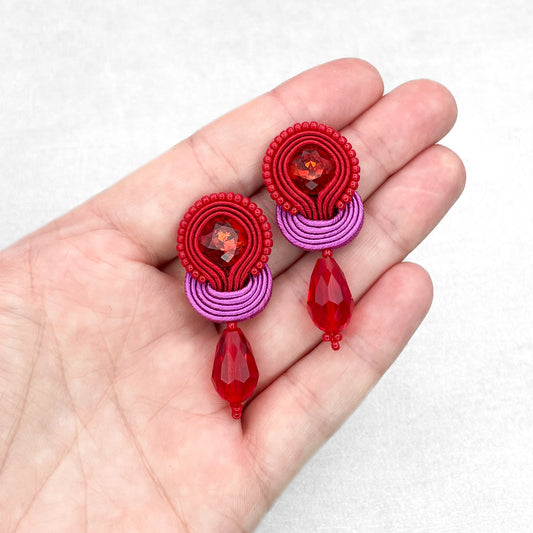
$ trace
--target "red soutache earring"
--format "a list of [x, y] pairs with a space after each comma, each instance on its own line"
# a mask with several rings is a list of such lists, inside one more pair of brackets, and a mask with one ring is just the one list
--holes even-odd
[[284, 236], [294, 245], [308, 251], [322, 250], [322, 257], [318, 259], [311, 276], [307, 302], [308, 311], [317, 327], [323, 331], [323, 341], [330, 342], [334, 351], [340, 348], [341, 332], [350, 323], [354, 302], [343, 272], [332, 256], [332, 250], [347, 244], [357, 236], [363, 224], [363, 204], [357, 192], [360, 168], [356, 153], [346, 139], [338, 131], [317, 122], [302, 122], [281, 132], [270, 145], [263, 160], [263, 177], [266, 187], [277, 206], [277, 221]]
[[248, 340], [237, 326], [237, 322], [251, 318], [263, 310], [270, 298], [272, 289], [272, 275], [266, 263], [272, 247], [272, 235], [268, 221], [260, 208], [248, 198], [229, 192], [204, 196], [190, 208], [179, 225], [177, 240], [178, 257], [186, 270], [185, 289], [187, 297], [196, 311], [209, 320], [227, 324], [216, 347], [212, 376], [212, 381], [219, 395], [230, 403], [233, 418], [240, 419], [242, 412], [242, 403], [251, 396], [257, 384], [259, 374]]

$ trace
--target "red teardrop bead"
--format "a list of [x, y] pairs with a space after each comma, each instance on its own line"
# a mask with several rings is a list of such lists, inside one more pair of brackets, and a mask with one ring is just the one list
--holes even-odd
[[313, 321], [318, 328], [325, 332], [324, 340], [331, 341], [333, 349], [339, 349], [339, 342], [341, 338], [340, 332], [347, 327], [350, 321], [354, 305], [353, 298], [343, 272], [332, 256], [318, 258], [311, 276], [307, 302], [308, 311]]
[[212, 377], [213, 384], [219, 395], [231, 404], [233, 418], [237, 419], [241, 417], [242, 409], [242, 403], [251, 396], [256, 387], [259, 375], [256, 363], [248, 341], [241, 330], [232, 324], [231, 330], [229, 327], [223, 331], [216, 348]]

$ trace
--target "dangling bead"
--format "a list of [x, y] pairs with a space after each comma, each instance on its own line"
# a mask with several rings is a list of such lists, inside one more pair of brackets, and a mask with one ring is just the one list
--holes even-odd
[[242, 403], [251, 396], [257, 385], [259, 373], [248, 341], [241, 330], [237, 326], [235, 322], [230, 322], [222, 333], [221, 337], [217, 345], [216, 350], [212, 375], [212, 381], [219, 395], [230, 403], [233, 419], [241, 419], [242, 411]]
[[332, 256], [332, 251], [328, 249], [323, 251], [323, 256], [317, 260], [311, 276], [307, 301], [308, 311], [315, 325], [324, 332], [323, 338], [324, 342], [331, 342], [332, 350], [339, 350], [342, 337], [340, 332], [347, 327], [350, 321], [354, 305], [353, 298], [343, 272]]

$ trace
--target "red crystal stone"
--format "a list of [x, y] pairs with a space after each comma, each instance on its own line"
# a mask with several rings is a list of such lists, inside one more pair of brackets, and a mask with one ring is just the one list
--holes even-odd
[[289, 165], [289, 175], [299, 189], [311, 196], [317, 196], [324, 185], [328, 183], [335, 173], [335, 165], [329, 153], [315, 144], [310, 144], [305, 146], [296, 153]]
[[247, 244], [246, 233], [240, 224], [225, 217], [218, 217], [202, 228], [199, 238], [199, 242], [202, 250], [205, 256], [218, 265], [224, 268], [230, 268], [234, 262], [235, 258], [240, 255]]
[[341, 337], [340, 332], [347, 327], [350, 321], [354, 305], [353, 298], [343, 272], [332, 256], [325, 256], [318, 259], [312, 273], [308, 292], [307, 305], [310, 316], [317, 327], [325, 332], [324, 339], [332, 342], [332, 349], [338, 349]]
[[259, 373], [248, 341], [240, 329], [232, 324], [232, 328], [228, 328], [223, 331], [216, 348], [212, 377], [213, 384], [219, 395], [231, 404], [233, 418], [237, 419], [241, 417], [242, 409], [242, 403], [251, 396], [257, 385]]

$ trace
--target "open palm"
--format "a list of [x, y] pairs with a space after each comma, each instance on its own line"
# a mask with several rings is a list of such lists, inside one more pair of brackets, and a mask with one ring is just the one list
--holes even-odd
[[[434, 144], [452, 127], [456, 113], [454, 100], [442, 86], [430, 81], [409, 82], [382, 97], [383, 85], [374, 68], [359, 60], [339, 60], [310, 70], [214, 122], [102, 194], [1, 253], [0, 260], [0, 514], [4, 532], [141, 531], [251, 531], [298, 469], [352, 412], [405, 345], [429, 308], [432, 292], [430, 279], [420, 267], [400, 262], [427, 235], [459, 195], [465, 178], [461, 162], [450, 150]], [[271, 138], [290, 124], [313, 119], [341, 130], [357, 151], [362, 164], [360, 193], [365, 203], [365, 224], [357, 240], [334, 255], [346, 274], [357, 303], [339, 352], [332, 352], [305, 312], [307, 285], [316, 257], [291, 247], [275, 229], [274, 207], [260, 181], [262, 156]], [[240, 421], [233, 420], [226, 402], [220, 399], [209, 380], [218, 336], [217, 327], [194, 312], [183, 293], [183, 271], [176, 259], [175, 236], [178, 222], [190, 205], [203, 194], [232, 190], [252, 197], [274, 224], [274, 249], [269, 265], [275, 277], [272, 301], [261, 315], [240, 325], [250, 341], [260, 372], [259, 385]]]

